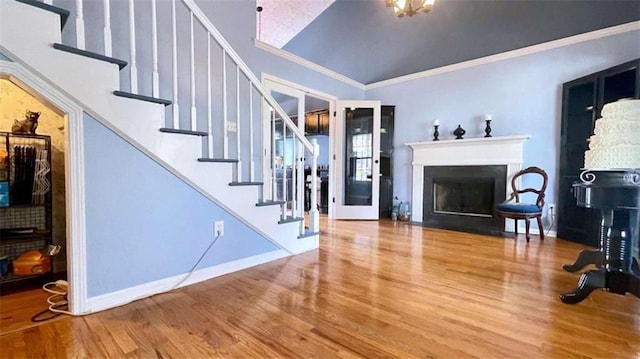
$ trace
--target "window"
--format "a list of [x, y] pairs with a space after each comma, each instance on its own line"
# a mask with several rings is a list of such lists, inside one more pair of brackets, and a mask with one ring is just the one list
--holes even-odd
[[372, 133], [366, 133], [364, 134], [357, 134], [352, 136], [352, 146], [353, 158], [355, 158], [355, 168], [354, 179], [357, 181], [371, 181], [372, 155]]

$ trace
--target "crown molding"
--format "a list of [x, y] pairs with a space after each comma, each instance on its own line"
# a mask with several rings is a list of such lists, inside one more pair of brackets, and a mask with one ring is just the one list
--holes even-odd
[[298, 56], [259, 40], [255, 39], [254, 42], [256, 47], [298, 64], [305, 67], [339, 81], [362, 90], [366, 90], [366, 85], [341, 74]]
[[640, 20], [628, 23], [606, 28], [564, 38], [522, 48], [484, 57], [440, 67], [390, 79], [372, 83], [365, 85], [365, 91], [373, 89], [402, 83], [441, 74], [496, 62], [528, 55], [570, 45], [601, 38], [633, 31], [640, 30]]
[[427, 77], [474, 67], [505, 60], [533, 54], [553, 49], [576, 44], [583, 42], [620, 34], [628, 32], [640, 30], [640, 21], [635, 21], [624, 24], [610, 27], [576, 35], [518, 49], [440, 67], [411, 74], [371, 83], [366, 85], [341, 74], [281, 49], [256, 39], [254, 42], [256, 47], [303, 66], [349, 85], [365, 91], [388, 86], [394, 85]]

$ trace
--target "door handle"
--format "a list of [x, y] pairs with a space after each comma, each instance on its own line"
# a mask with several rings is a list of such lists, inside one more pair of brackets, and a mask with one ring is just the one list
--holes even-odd
[[377, 164], [379, 163], [379, 160], [375, 160], [374, 163]]

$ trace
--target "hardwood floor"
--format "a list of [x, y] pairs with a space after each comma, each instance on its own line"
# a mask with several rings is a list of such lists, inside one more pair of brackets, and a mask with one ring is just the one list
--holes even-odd
[[[391, 221], [371, 222], [323, 220], [320, 250], [283, 259], [146, 299], [118, 308], [82, 317], [70, 317], [0, 336], [0, 357], [125, 357], [190, 358], [218, 356], [248, 358], [283, 357], [323, 358], [384, 357], [411, 358], [478, 358], [548, 357], [637, 358], [640, 354], [640, 300], [630, 295], [624, 296], [598, 291], [581, 303], [573, 306], [560, 303], [558, 295], [573, 288], [580, 276], [562, 271], [560, 266], [574, 260], [582, 246], [553, 238], [540, 242], [535, 235], [527, 245], [523, 237], [516, 240], [429, 229]], [[4, 302], [1, 310], [10, 310]]]

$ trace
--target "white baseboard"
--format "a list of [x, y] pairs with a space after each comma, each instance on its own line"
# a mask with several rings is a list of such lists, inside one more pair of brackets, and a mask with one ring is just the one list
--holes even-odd
[[84, 315], [124, 305], [140, 299], [163, 293], [181, 287], [193, 284], [251, 267], [289, 256], [285, 250], [280, 249], [275, 251], [270, 252], [225, 263], [193, 272], [188, 279], [181, 283], [187, 273], [143, 284], [94, 297], [88, 298], [86, 302]]
[[[556, 237], [556, 231], [554, 230], [546, 230], [545, 228], [544, 232], [544, 236], [547, 237]], [[519, 225], [518, 228], [518, 233], [521, 234], [525, 234], [526, 232], [526, 227], [523, 225]], [[531, 227], [530, 230], [530, 234], [533, 235], [539, 235], [539, 231], [538, 228], [535, 228]]]

